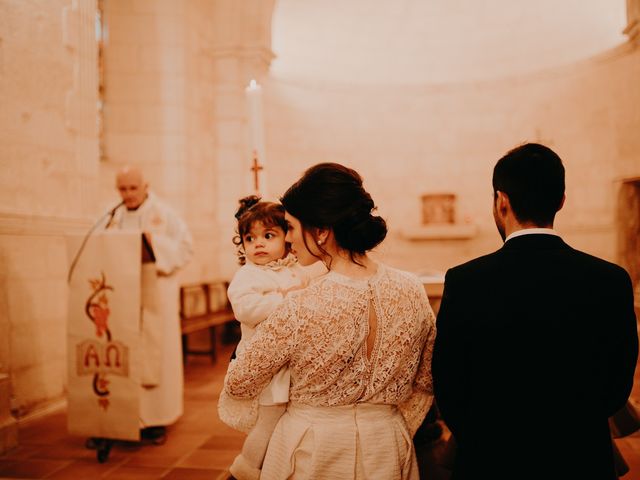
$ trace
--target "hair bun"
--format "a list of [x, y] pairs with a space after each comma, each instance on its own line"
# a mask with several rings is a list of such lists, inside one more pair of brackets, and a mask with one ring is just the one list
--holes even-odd
[[334, 229], [336, 239], [340, 245], [354, 252], [363, 253], [374, 248], [383, 241], [387, 233], [387, 227], [386, 222], [381, 216], [374, 216], [369, 213], [355, 217], [349, 225], [342, 225]]
[[261, 197], [254, 195], [249, 195], [251, 196], [244, 197], [239, 200], [240, 206], [235, 214], [235, 218], [238, 219], [247, 211], [256, 204], [260, 202]]
[[382, 242], [387, 233], [386, 222], [381, 217], [370, 214], [376, 209], [371, 195], [363, 188], [362, 177], [354, 170], [336, 163], [321, 163], [307, 169], [301, 178], [286, 191], [280, 199], [287, 212], [298, 219], [304, 228], [332, 228], [339, 247], [348, 251], [352, 261], [358, 263], [353, 254], [362, 255]]

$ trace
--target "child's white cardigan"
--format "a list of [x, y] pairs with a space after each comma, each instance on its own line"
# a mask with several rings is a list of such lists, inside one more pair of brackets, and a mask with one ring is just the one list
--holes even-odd
[[[285, 290], [295, 286], [305, 287], [318, 268], [308, 269], [299, 265], [295, 257], [290, 254], [286, 257], [262, 266], [248, 262], [237, 271], [228, 288], [228, 295], [236, 318], [241, 324], [242, 335], [235, 354], [240, 355], [253, 335], [258, 324], [266, 319], [285, 298], [279, 290]], [[290, 373], [288, 368], [284, 368], [275, 375], [270, 383], [257, 398], [245, 400], [234, 399], [228, 396], [223, 388], [218, 401], [218, 414], [222, 421], [233, 428], [247, 432], [253, 427], [257, 418], [258, 405], [270, 405], [287, 403], [289, 399]]]

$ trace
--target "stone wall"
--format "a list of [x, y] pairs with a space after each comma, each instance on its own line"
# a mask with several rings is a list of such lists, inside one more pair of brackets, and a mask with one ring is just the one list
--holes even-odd
[[184, 217], [193, 235], [195, 244], [195, 259], [180, 275], [182, 281], [194, 281], [199, 278], [216, 277], [216, 259], [213, 253], [216, 243], [214, 224], [216, 205], [213, 187], [216, 174], [212, 128], [214, 123], [213, 96], [214, 85], [210, 58], [206, 55], [211, 42], [212, 8], [210, 2], [194, 0], [179, 2], [163, 0], [154, 2], [106, 1], [104, 15], [109, 37], [104, 48], [104, 155], [101, 162], [101, 200], [105, 209], [120, 200], [113, 184], [115, 171], [125, 164], [135, 164], [142, 168], [152, 189]]
[[[266, 86], [267, 144], [270, 165], [269, 180], [275, 191], [283, 192], [308, 166], [321, 161], [338, 161], [359, 170], [390, 227], [389, 238], [378, 250], [380, 256], [392, 264], [414, 270], [445, 270], [451, 266], [499, 247], [501, 243], [493, 222], [491, 176], [493, 165], [507, 150], [527, 140], [549, 144], [564, 160], [567, 172], [567, 202], [557, 218], [557, 229], [576, 247], [616, 262], [616, 195], [620, 178], [640, 175], [639, 114], [640, 90], [636, 87], [640, 72], [640, 52], [628, 43], [580, 63], [533, 74], [490, 81], [444, 85], [406, 86], [349, 86], [271, 78]], [[434, 240], [427, 233], [420, 240], [407, 240], [421, 223], [421, 195], [429, 193], [454, 193], [457, 197], [457, 223], [476, 231], [464, 239]], [[450, 237], [459, 237], [459, 230], [452, 229]]]
[[11, 408], [21, 416], [37, 407], [64, 397], [67, 288], [66, 283], [67, 264], [64, 234], [85, 232], [93, 222], [98, 180], [98, 144], [96, 116], [97, 85], [96, 43], [94, 30], [96, 7], [95, 1], [74, 2], [54, 0], [45, 2], [3, 2], [0, 6], [0, 102], [2, 106], [0, 124], [0, 272], [0, 372], [8, 373], [11, 383]]

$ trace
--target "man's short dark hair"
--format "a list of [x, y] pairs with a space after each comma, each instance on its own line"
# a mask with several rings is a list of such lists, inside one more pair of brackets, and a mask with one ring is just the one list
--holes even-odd
[[548, 147], [535, 143], [526, 143], [511, 150], [498, 161], [494, 168], [492, 181], [495, 196], [499, 190], [507, 195], [516, 218], [520, 223], [531, 222], [539, 226], [547, 226], [552, 224], [556, 213], [561, 207], [565, 189], [565, 171], [560, 157]]

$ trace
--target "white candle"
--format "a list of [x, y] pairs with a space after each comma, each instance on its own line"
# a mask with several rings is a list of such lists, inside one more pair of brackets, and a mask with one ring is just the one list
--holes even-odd
[[[262, 110], [262, 88], [255, 80], [251, 80], [248, 86], [245, 90], [247, 100], [247, 104], [249, 145], [249, 163], [251, 175], [251, 188], [258, 194], [266, 197], [266, 175], [264, 170], [265, 164], [264, 129]], [[259, 170], [255, 170], [254, 159], [257, 159], [257, 165], [263, 168]], [[256, 178], [258, 181], [258, 185], [256, 189]]]

